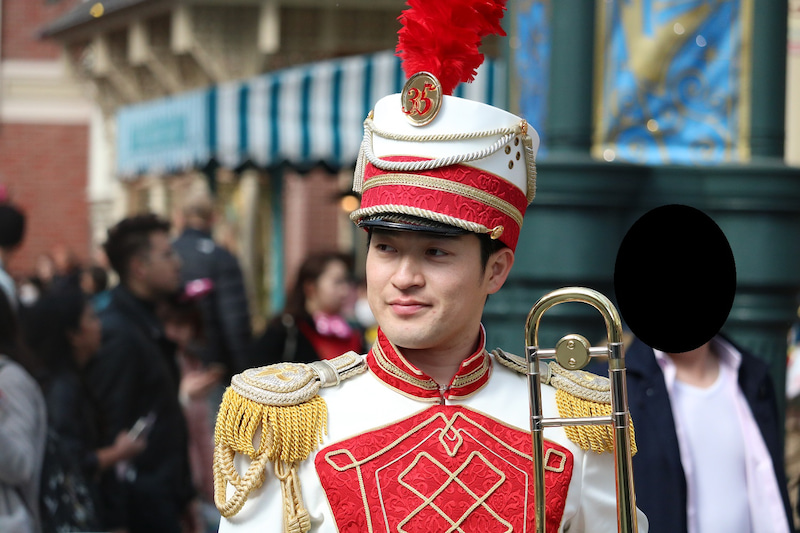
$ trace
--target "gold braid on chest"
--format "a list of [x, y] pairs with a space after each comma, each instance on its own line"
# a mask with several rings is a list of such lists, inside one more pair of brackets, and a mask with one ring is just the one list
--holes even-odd
[[[284, 520], [287, 531], [304, 532], [310, 530], [310, 522], [302, 501], [297, 474], [298, 464], [308, 458], [327, 433], [327, 405], [318, 394], [320, 388], [338, 385], [342, 380], [364, 372], [367, 368], [364, 357], [352, 351], [334, 359], [307, 364], [297, 363], [281, 363], [265, 367], [252, 368], [234, 376], [222, 399], [216, 422], [213, 471], [215, 503], [223, 517], [231, 517], [240, 511], [251, 491], [260, 487], [266, 478], [266, 468], [270, 463], [281, 485], [284, 504]], [[247, 456], [251, 462], [244, 475], [240, 475], [233, 464], [236, 453]], [[234, 493], [229, 499], [226, 493], [228, 483], [234, 487]]]

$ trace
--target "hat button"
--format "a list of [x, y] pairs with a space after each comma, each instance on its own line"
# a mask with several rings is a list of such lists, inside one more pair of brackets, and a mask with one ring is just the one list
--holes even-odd
[[490, 237], [493, 241], [497, 239], [503, 234], [504, 230], [504, 226], [502, 225], [498, 225], [492, 229], [490, 233]]

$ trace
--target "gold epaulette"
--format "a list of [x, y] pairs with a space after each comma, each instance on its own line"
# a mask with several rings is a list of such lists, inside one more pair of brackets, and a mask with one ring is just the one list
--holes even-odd
[[[553, 361], [549, 363], [540, 362], [540, 382], [554, 386], [556, 390], [556, 401], [560, 417], [569, 418], [601, 416], [610, 417], [612, 413], [610, 379], [584, 371], [570, 371]], [[567, 437], [585, 450], [590, 450], [600, 453], [613, 451], [613, 438], [612, 427], [605, 425], [564, 426]], [[527, 359], [497, 349], [492, 352], [499, 363], [520, 373], [527, 374]], [[631, 451], [633, 455], [637, 451], [635, 441], [633, 424], [631, 420]]]
[[[268, 462], [273, 463], [275, 474], [281, 482], [285, 512], [285, 531], [304, 532], [310, 530], [310, 523], [302, 502], [296, 468], [321, 442], [327, 431], [327, 406], [318, 393], [320, 388], [338, 385], [342, 380], [365, 371], [367, 367], [364, 356], [349, 352], [332, 360], [309, 363], [284, 363], [249, 369], [234, 376], [224, 395], [217, 415], [213, 471], [215, 503], [223, 517], [231, 517], [241, 509], [251, 491], [263, 485]], [[252, 462], [244, 476], [238, 475], [233, 462], [236, 453], [247, 455]], [[226, 496], [227, 482], [234, 486], [235, 492], [229, 500]], [[261, 436], [255, 449], [254, 442], [259, 430]]]

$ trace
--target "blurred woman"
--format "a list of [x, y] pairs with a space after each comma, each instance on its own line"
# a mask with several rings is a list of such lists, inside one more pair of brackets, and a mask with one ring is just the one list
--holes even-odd
[[46, 433], [46, 417], [45, 404], [38, 385], [31, 375], [32, 367], [24, 368], [23, 364], [27, 362], [22, 344], [16, 316], [4, 292], [0, 290], [0, 531], [24, 533], [40, 531], [39, 516], [39, 498], [40, 480]]
[[176, 353], [181, 373], [179, 396], [186, 420], [189, 434], [189, 456], [192, 479], [199, 496], [196, 520], [199, 527], [196, 531], [205, 532], [218, 531], [220, 516], [214, 504], [213, 477], [214, 417], [216, 410], [212, 413], [210, 403], [212, 390], [219, 386], [224, 375], [224, 368], [216, 365], [207, 366], [198, 354], [205, 348], [202, 312], [198, 304], [212, 289], [211, 283], [205, 284], [206, 280], [195, 280], [188, 283], [181, 293], [163, 302], [158, 313], [164, 326], [165, 336], [177, 345]]
[[362, 332], [351, 326], [342, 314], [346, 304], [353, 297], [352, 268], [350, 260], [345, 254], [329, 252], [311, 255], [301, 265], [294, 285], [288, 296], [286, 306], [282, 313], [271, 320], [262, 336], [255, 343], [254, 360], [258, 366], [281, 362], [311, 362], [322, 359], [331, 359], [351, 350], [361, 353], [364, 349]]
[[[101, 326], [92, 306], [77, 286], [66, 285], [49, 291], [36, 304], [26, 319], [27, 342], [44, 366], [42, 381], [47, 406], [49, 430], [57, 436], [49, 439], [43, 478], [42, 497], [42, 520], [45, 531], [82, 530], [99, 530], [103, 528], [102, 506], [96, 483], [100, 472], [141, 452], [145, 446], [144, 439], [134, 438], [123, 430], [111, 446], [99, 447], [99, 424], [94, 403], [84, 380], [84, 369], [100, 347], [101, 337]], [[75, 499], [67, 502], [61, 497], [63, 477], [69, 477], [70, 491], [76, 494]]]

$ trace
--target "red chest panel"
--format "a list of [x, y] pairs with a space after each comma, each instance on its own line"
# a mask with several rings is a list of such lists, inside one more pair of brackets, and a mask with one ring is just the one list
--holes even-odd
[[[464, 533], [534, 532], [533, 482], [530, 433], [514, 428], [467, 408], [450, 406], [434, 406], [405, 420], [328, 446], [316, 455], [315, 466], [340, 531], [349, 533], [378, 532], [405, 533], [458, 532]], [[556, 532], [561, 522], [573, 466], [573, 457], [569, 450], [548, 440], [545, 444], [546, 462], [547, 532]]]

